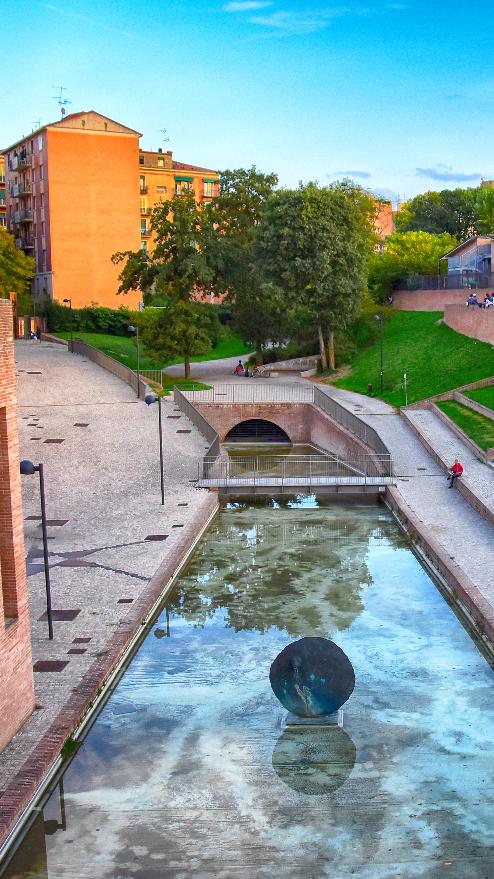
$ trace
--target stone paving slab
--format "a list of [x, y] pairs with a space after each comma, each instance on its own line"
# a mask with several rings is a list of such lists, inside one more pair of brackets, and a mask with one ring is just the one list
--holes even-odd
[[[215, 496], [196, 487], [197, 460], [204, 451], [205, 440], [183, 415], [180, 422], [163, 418], [165, 461], [165, 506], [161, 506], [159, 467], [157, 406], [148, 407], [137, 400], [129, 387], [96, 365], [51, 343], [17, 342], [16, 351], [21, 457], [44, 463], [48, 528], [53, 609], [74, 612], [73, 619], [54, 621], [54, 641], [48, 640], [37, 474], [22, 480], [34, 663], [48, 660], [68, 663], [60, 672], [35, 672], [36, 710], [0, 756], [0, 837], [13, 812], [12, 781], [18, 802], [31, 787], [33, 778], [40, 780], [86, 705], [96, 692], [95, 682], [106, 675], [152, 601], [175, 568], [186, 546], [217, 504]], [[164, 415], [172, 413], [173, 401], [163, 401]], [[187, 434], [176, 434], [179, 422], [192, 431]], [[46, 439], [62, 439], [63, 443], [47, 443]], [[161, 566], [161, 580], [152, 577]], [[37, 748], [37, 760], [28, 760]]]

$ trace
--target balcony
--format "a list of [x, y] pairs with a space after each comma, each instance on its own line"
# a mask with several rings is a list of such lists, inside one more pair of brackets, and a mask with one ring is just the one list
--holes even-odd
[[24, 238], [18, 237], [15, 242], [18, 249], [29, 250], [34, 249], [34, 238]]
[[17, 170], [21, 170], [29, 168], [32, 166], [32, 155], [26, 153], [22, 153], [24, 154], [19, 155], [17, 163]]
[[141, 216], [150, 216], [152, 213], [152, 208], [148, 207], [144, 208], [141, 207], [140, 212]]
[[13, 184], [9, 186], [10, 196], [12, 197], [18, 197], [20, 188], [19, 184]]
[[143, 195], [148, 193], [148, 185], [146, 184], [140, 184], [140, 194]]
[[31, 195], [32, 191], [31, 181], [27, 181], [18, 185], [18, 197], [26, 197]]
[[33, 211], [31, 210], [24, 210], [26, 211], [19, 212], [19, 220], [17, 220], [21, 223], [29, 223], [33, 222]]
[[141, 237], [146, 238], [150, 238], [152, 234], [152, 230], [150, 229], [145, 229], [141, 228]]

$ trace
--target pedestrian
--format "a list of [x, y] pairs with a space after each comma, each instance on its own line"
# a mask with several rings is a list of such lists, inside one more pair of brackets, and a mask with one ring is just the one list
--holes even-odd
[[453, 488], [456, 480], [462, 476], [463, 472], [463, 467], [457, 457], [455, 460], [449, 471], [448, 477], [447, 477], [450, 483], [449, 488]]
[[39, 326], [38, 326], [35, 333], [37, 340], [41, 342], [41, 331]]

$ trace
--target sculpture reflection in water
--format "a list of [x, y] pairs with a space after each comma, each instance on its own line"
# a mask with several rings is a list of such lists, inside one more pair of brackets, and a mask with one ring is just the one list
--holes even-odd
[[275, 746], [272, 760], [274, 769], [281, 780], [297, 792], [312, 795], [331, 794], [349, 778], [355, 763], [356, 749], [351, 737], [341, 728], [342, 720], [341, 708], [353, 691], [355, 684], [354, 670], [346, 654], [333, 642], [324, 638], [304, 638], [284, 648], [271, 665], [270, 680], [273, 691], [281, 703], [289, 712], [286, 721], [286, 729]]

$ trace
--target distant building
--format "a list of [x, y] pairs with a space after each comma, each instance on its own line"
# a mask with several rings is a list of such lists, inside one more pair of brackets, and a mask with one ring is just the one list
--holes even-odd
[[218, 194], [218, 173], [210, 169], [174, 161], [172, 152], [159, 150], [155, 152], [141, 150], [139, 154], [140, 221], [141, 241], [141, 247], [145, 250], [153, 250], [152, 236], [150, 228], [150, 219], [153, 208], [160, 202], [170, 199], [176, 194], [193, 191], [198, 203], [207, 203]]
[[0, 154], [0, 226], [6, 227], [6, 203], [5, 180], [5, 164], [3, 155]]
[[480, 186], [481, 184], [481, 188], [494, 188], [494, 180], [482, 180]]
[[468, 239], [446, 254], [444, 258], [448, 265], [448, 275], [458, 275], [460, 281], [459, 286], [463, 286], [470, 280], [474, 283], [478, 280], [483, 280], [485, 276], [492, 274], [494, 262], [494, 236], [476, 236]]
[[385, 239], [391, 235], [394, 231], [393, 218], [393, 210], [391, 202], [378, 200], [380, 201], [376, 201], [376, 215], [374, 223], [374, 230], [381, 240], [381, 242], [377, 242], [374, 247], [375, 251], [379, 252], [384, 250], [384, 245]]
[[218, 175], [215, 171], [173, 161], [172, 153], [140, 151], [138, 132], [94, 111], [71, 114], [30, 134], [5, 150], [7, 225], [16, 238], [17, 246], [35, 258], [37, 268], [32, 289], [36, 299], [50, 298], [59, 302], [70, 297], [73, 307], [97, 304], [116, 308], [123, 304], [136, 308], [141, 297], [137, 291], [118, 296], [118, 276], [122, 267], [112, 263], [111, 257], [114, 252], [153, 248], [149, 220], [153, 206], [162, 199], [169, 198], [174, 192], [192, 188], [201, 203], [215, 195]]
[[0, 298], [0, 668], [0, 751], [2, 751], [33, 710], [35, 705], [28, 602], [28, 591], [26, 574], [21, 491], [17, 410], [16, 405], [15, 371], [12, 303]]

